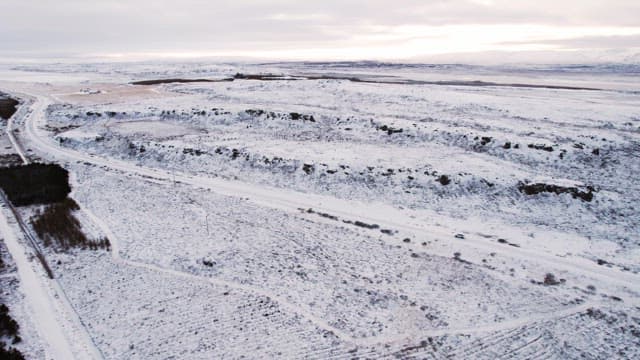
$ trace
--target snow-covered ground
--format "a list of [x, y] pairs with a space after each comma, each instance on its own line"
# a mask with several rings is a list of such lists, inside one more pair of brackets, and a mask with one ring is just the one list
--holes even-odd
[[[640, 195], [640, 80], [637, 68], [505, 68], [398, 66], [363, 64], [120, 64], [32, 66], [1, 70], [2, 90], [27, 101], [11, 125], [18, 130], [6, 149], [22, 145], [25, 158], [60, 162], [72, 173], [74, 199], [80, 204], [83, 229], [94, 237], [107, 236], [113, 244], [110, 253], [74, 250], [64, 254], [46, 250], [58, 284], [79, 321], [68, 325], [88, 337], [74, 351], [96, 347], [104, 358], [327, 358], [331, 357], [482, 358], [632, 358], [640, 355], [640, 212], [636, 211]], [[244, 80], [133, 86], [130, 81], [169, 78], [228, 78], [237, 73], [291, 75], [303, 80]], [[600, 90], [558, 89], [553, 86], [595, 88]], [[499, 86], [478, 86], [475, 79]], [[525, 83], [541, 87], [501, 86]], [[34, 209], [21, 210], [27, 218]]]

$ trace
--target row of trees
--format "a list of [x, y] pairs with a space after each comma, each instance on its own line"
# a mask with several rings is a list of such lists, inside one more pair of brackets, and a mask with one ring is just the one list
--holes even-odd
[[59, 165], [53, 164], [49, 164], [33, 163], [33, 164], [14, 166], [4, 168], [0, 168], [0, 186], [14, 206], [24, 206], [36, 204], [46, 204], [64, 201], [71, 190], [70, 186], [68, 182], [69, 176], [67, 171]]

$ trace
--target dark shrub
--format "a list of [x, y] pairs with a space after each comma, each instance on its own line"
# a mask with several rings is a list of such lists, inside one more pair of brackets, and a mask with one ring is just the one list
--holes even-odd
[[0, 341], [0, 359], [7, 360], [22, 360], [26, 359], [24, 357], [17, 349], [13, 348], [5, 348], [6, 344], [4, 342]]
[[438, 179], [439, 182], [444, 186], [449, 185], [451, 181], [449, 177], [446, 175], [441, 175]]
[[0, 337], [13, 337], [15, 343], [19, 338], [18, 334], [19, 326], [15, 320], [10, 317], [9, 313], [9, 309], [5, 304], [0, 304]]
[[547, 273], [545, 276], [543, 284], [549, 286], [559, 285], [561, 282], [557, 280], [556, 279], [555, 275], [550, 273]]
[[482, 137], [481, 140], [481, 145], [486, 145], [492, 141], [492, 137]]

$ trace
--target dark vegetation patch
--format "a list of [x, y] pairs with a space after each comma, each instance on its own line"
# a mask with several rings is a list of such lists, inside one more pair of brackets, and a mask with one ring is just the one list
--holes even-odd
[[556, 286], [562, 284], [563, 284], [567, 281], [564, 279], [557, 279], [555, 275], [551, 273], [547, 273], [544, 278], [541, 282], [539, 281], [531, 280], [531, 282], [538, 285], [551, 286]]
[[313, 115], [303, 114], [295, 112], [285, 113], [280, 113], [271, 111], [267, 111], [260, 109], [248, 109], [244, 111], [249, 115], [254, 118], [264, 116], [268, 119], [279, 119], [297, 121], [302, 121], [317, 122]]
[[68, 181], [68, 172], [63, 168], [55, 164], [48, 164], [35, 163], [27, 165], [13, 166], [5, 168], [0, 168], [0, 186], [14, 206], [23, 206], [37, 204], [48, 204], [63, 201], [71, 190]]
[[275, 113], [273, 112], [268, 113], [264, 110], [260, 109], [248, 109], [244, 111], [252, 117], [259, 117], [263, 115], [267, 114], [267, 117], [275, 117]]
[[376, 130], [387, 132], [388, 135], [391, 135], [397, 133], [402, 133], [404, 130], [401, 128], [395, 128], [387, 125], [384, 125], [376, 127]]
[[13, 344], [17, 343], [21, 341], [19, 334], [19, 326], [15, 320], [9, 315], [9, 308], [4, 304], [0, 304], [0, 338], [12, 338]]
[[6, 167], [15, 166], [22, 164], [22, 158], [17, 154], [4, 154], [0, 155], [0, 168]]
[[[359, 221], [342, 220], [343, 223], [349, 224], [368, 229], [372, 230], [379, 229], [381, 233], [388, 235], [394, 235], [397, 231], [390, 229], [380, 229], [380, 226], [376, 224], [370, 224]], [[306, 213], [311, 214], [315, 214], [321, 217], [336, 221], [338, 221], [340, 217], [326, 213], [316, 211], [311, 208], [304, 210], [306, 209], [299, 208], [300, 211]], [[408, 238], [404, 240], [409, 240]]]
[[544, 192], [553, 193], [557, 194], [557, 195], [565, 193], [570, 194], [574, 199], [578, 198], [584, 201], [589, 202], [593, 201], [593, 192], [596, 190], [590, 186], [586, 186], [586, 190], [582, 190], [577, 187], [566, 187], [558, 185], [550, 184], [538, 183], [530, 184], [520, 183], [517, 188], [523, 193], [527, 195], [536, 195]]
[[323, 75], [306, 75], [292, 76], [284, 74], [252, 74], [236, 73], [232, 78], [216, 79], [167, 79], [147, 80], [132, 82], [135, 85], [151, 85], [167, 83], [211, 82], [218, 82], [240, 80], [281, 81], [320, 80], [341, 80], [359, 83], [385, 84], [396, 85], [435, 85], [444, 86], [499, 87], [534, 88], [568, 90], [587, 90], [598, 91], [602, 89], [594, 88], [565, 86], [536, 84], [512, 83], [501, 83], [481, 81], [426, 81], [406, 79], [383, 80], [358, 78], [354, 76], [345, 76], [337, 75], [333, 76]]
[[52, 132], [57, 135], [58, 134], [71, 130], [81, 127], [78, 125], [70, 125], [58, 127], [54, 127], [46, 124], [45, 129], [48, 131]]
[[7, 120], [17, 111], [17, 107], [20, 103], [16, 100], [11, 98], [2, 97], [0, 94], [0, 118]]
[[439, 181], [441, 185], [445, 186], [451, 183], [451, 182], [450, 178], [446, 175], [441, 175], [438, 179], [438, 183]]
[[307, 78], [297, 77], [292, 77], [284, 75], [268, 74], [250, 74], [236, 73], [231, 80], [258, 80], [265, 81], [286, 80], [290, 81], [297, 80], [302, 80]]
[[429, 342], [425, 340], [422, 341], [417, 345], [408, 346], [401, 349], [396, 353], [400, 354], [404, 354], [412, 352], [416, 352], [420, 350], [422, 350], [428, 347], [431, 342], [432, 344], [432, 338], [429, 338], [430, 342]]
[[359, 78], [354, 76], [345, 76], [337, 75], [333, 76], [323, 75], [307, 75], [294, 77], [285, 75], [261, 74], [247, 74], [237, 73], [233, 78], [237, 80], [262, 80], [266, 81], [279, 80], [342, 80], [360, 83], [387, 84], [404, 85], [430, 85], [453, 86], [463, 86], [484, 87], [488, 86], [497, 87], [541, 88], [546, 89], [579, 90], [602, 90], [595, 88], [535, 84], [511, 83], [501, 83], [481, 81], [425, 81], [405, 79], [384, 80], [368, 79]]
[[89, 249], [93, 250], [110, 248], [110, 244], [108, 238], [102, 238], [95, 241], [88, 239], [86, 235], [82, 232], [81, 225], [73, 213], [80, 209], [76, 202], [69, 198], [63, 199], [63, 201], [49, 205], [42, 212], [38, 210], [32, 219], [31, 223], [37, 235], [43, 242], [45, 246], [52, 247], [64, 251], [74, 248]]
[[129, 142], [128, 146], [129, 154], [134, 156], [146, 152], [146, 149], [144, 145], [136, 145], [135, 143]]
[[[590, 317], [597, 320], [605, 320], [609, 317], [604, 312], [599, 309], [590, 308], [588, 308], [585, 314]], [[612, 323], [616, 321], [612, 320]]]
[[233, 78], [217, 79], [190, 79], [174, 78], [172, 79], [167, 79], [145, 80], [132, 82], [131, 84], [136, 85], [152, 85], [172, 83], [186, 83], [209, 82], [218, 82], [233, 81]]
[[311, 115], [309, 115], [301, 114], [296, 112], [292, 112], [288, 114], [290, 119], [295, 121], [296, 120], [301, 120], [306, 121], [315, 122], [315, 118]]
[[381, 227], [377, 224], [371, 224], [365, 223], [361, 221], [357, 221], [343, 220], [343, 223], [350, 224], [360, 227], [368, 229], [378, 229]]
[[467, 260], [461, 258], [461, 253], [459, 252], [455, 252], [454, 255], [453, 259], [464, 264], [471, 265], [472, 263]]
[[[218, 116], [221, 115], [231, 115], [231, 112], [225, 110], [221, 108], [212, 108], [208, 110], [206, 109], [193, 108], [189, 111], [176, 111], [175, 109], [169, 110], [161, 110], [160, 117], [165, 118], [182, 118], [191, 115], [199, 116], [214, 115]], [[127, 115], [124, 111], [123, 113], [116, 113], [115, 117], [116, 116], [121, 117]], [[156, 114], [151, 112], [150, 116], [154, 116]]]
[[609, 262], [605, 260], [601, 259], [597, 259], [597, 264], [601, 266], [603, 266], [612, 267], [610, 266], [614, 265]]
[[[10, 341], [13, 345], [22, 341], [22, 340], [19, 334], [19, 325], [9, 314], [10, 310], [8, 306], [4, 304], [0, 304], [0, 359], [15, 360], [23, 360], [24, 358], [20, 351], [8, 345], [5, 341]], [[0, 253], [0, 269], [3, 269], [6, 265], [2, 257], [3, 253]]]
[[16, 349], [11, 347], [5, 347], [6, 345], [4, 342], [0, 341], [0, 359], [7, 360], [23, 360], [25, 359], [23, 355]]
[[356, 221], [352, 223], [356, 226], [365, 228], [370, 229], [378, 229], [379, 227], [379, 225], [375, 224], [370, 224], [359, 221]]
[[217, 264], [216, 263], [216, 262], [212, 260], [204, 259], [202, 261], [203, 265], [207, 266], [208, 267], [212, 267]]
[[319, 216], [336, 221], [339, 219], [337, 216], [326, 213], [316, 211], [311, 208], [307, 209], [308, 210], [300, 209], [300, 210], [310, 214], [316, 214]]
[[511, 243], [505, 239], [501, 238], [500, 238], [496, 241], [501, 244], [505, 244], [510, 246], [517, 247], [518, 247], [519, 249], [520, 245], [513, 243]]
[[528, 147], [533, 149], [546, 151], [548, 152], [552, 152], [554, 151], [553, 147], [548, 145], [542, 144], [529, 144]]
[[206, 153], [207, 152], [201, 151], [203, 150], [188, 148], [184, 148], [183, 150], [183, 154], [190, 155], [200, 156]]
[[309, 175], [314, 172], [315, 168], [314, 165], [310, 164], [303, 164], [303, 168], [302, 168], [304, 172], [308, 175]]
[[[9, 314], [9, 308], [4, 304], [0, 304], [0, 339], [12, 339], [13, 344], [19, 343], [22, 339], [19, 335], [19, 325]], [[7, 345], [4, 341], [0, 340], [0, 359], [13, 360], [23, 360], [24, 358], [22, 354], [16, 349]]]

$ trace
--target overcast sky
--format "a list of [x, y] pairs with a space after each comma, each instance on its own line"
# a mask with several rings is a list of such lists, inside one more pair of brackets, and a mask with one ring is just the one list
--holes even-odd
[[563, 54], [634, 54], [640, 50], [640, 0], [537, 0], [533, 1], [497, 0], [326, 0], [319, 1], [281, 0], [224, 1], [204, 0], [8, 0], [0, 8], [0, 56], [5, 58], [68, 57], [151, 58], [212, 56], [310, 60], [376, 59], [380, 60], [463, 59], [476, 53], [480, 59], [482, 54], [547, 54], [552, 58], [561, 58]]

